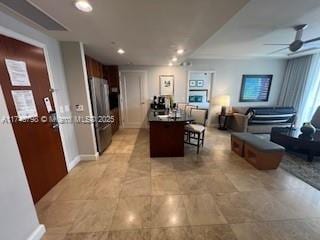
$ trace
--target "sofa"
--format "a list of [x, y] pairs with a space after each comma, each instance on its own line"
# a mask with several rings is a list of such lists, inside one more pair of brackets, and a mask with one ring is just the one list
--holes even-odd
[[233, 117], [229, 120], [228, 128], [235, 132], [240, 132], [263, 133], [271, 133], [271, 129], [274, 127], [293, 127], [295, 122], [296, 114], [294, 107], [233, 107], [232, 109], [233, 113]]

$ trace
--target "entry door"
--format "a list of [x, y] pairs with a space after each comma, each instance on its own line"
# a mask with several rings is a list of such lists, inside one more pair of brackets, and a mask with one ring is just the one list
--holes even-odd
[[144, 126], [146, 116], [145, 111], [144, 88], [145, 76], [145, 72], [121, 72], [122, 103], [123, 109], [123, 127], [128, 128], [143, 128]]
[[[67, 172], [63, 150], [59, 130], [53, 123], [49, 122], [40, 123], [42, 122], [32, 123], [29, 120], [24, 122], [17, 119], [18, 114], [16, 108], [17, 100], [14, 101], [12, 91], [23, 90], [33, 91], [32, 92], [38, 117], [45, 116], [42, 118], [49, 118], [48, 108], [46, 107], [44, 99], [47, 98], [50, 100], [53, 114], [55, 109], [51, 92], [47, 68], [43, 49], [33, 46], [17, 40], [0, 35], [0, 84], [4, 94], [6, 103], [10, 116], [13, 120], [12, 124], [22, 160], [34, 202], [39, 200], [56, 184], [67, 174]], [[6, 66], [5, 59], [25, 62], [30, 82], [30, 86], [24, 86], [13, 84], [10, 79], [8, 70]], [[5, 142], [5, 139], [0, 140]], [[21, 94], [21, 91], [17, 93]]]

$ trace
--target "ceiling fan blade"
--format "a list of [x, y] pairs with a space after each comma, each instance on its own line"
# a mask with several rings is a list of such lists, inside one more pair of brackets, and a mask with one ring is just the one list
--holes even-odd
[[310, 52], [308, 51], [320, 50], [320, 47], [311, 47], [313, 48], [308, 48], [295, 52], [289, 53], [288, 56], [292, 56], [297, 55], [303, 53]]
[[273, 44], [263, 44], [266, 46], [288, 46], [291, 44], [284, 44], [278, 43], [280, 44], [275, 43]]
[[286, 48], [282, 48], [277, 50], [270, 53], [268, 54], [270, 55], [283, 51], [289, 49], [288, 47], [284, 47]]
[[304, 42], [305, 44], [317, 41], [320, 41], [320, 37], [312, 39], [305, 41]]

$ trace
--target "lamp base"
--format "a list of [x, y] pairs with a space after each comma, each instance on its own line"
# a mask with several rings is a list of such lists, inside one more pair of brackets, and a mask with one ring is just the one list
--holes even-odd
[[222, 106], [221, 109], [221, 113], [219, 113], [223, 116], [225, 116], [227, 112], [227, 107], [226, 106]]

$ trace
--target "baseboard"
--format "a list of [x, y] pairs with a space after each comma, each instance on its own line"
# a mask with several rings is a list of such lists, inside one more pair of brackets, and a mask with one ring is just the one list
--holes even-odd
[[80, 155], [80, 160], [83, 161], [97, 160], [99, 158], [99, 154], [97, 151], [94, 155], [86, 154], [84, 154]]
[[87, 161], [94, 160], [98, 160], [99, 156], [99, 154], [97, 151], [94, 155], [86, 154], [79, 155], [74, 158], [71, 162], [67, 164], [67, 169], [69, 173], [80, 161]]
[[68, 172], [72, 170], [81, 160], [80, 155], [76, 156], [67, 166]]
[[46, 231], [45, 226], [41, 224], [42, 225], [39, 225], [27, 239], [28, 240], [41, 240], [41, 239], [45, 233]]

